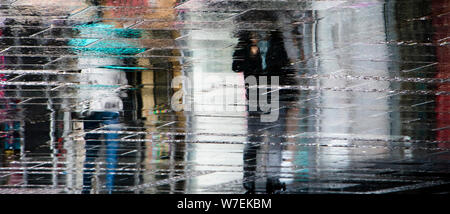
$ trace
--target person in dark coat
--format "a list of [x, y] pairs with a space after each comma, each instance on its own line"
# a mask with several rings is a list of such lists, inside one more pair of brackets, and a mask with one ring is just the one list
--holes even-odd
[[[280, 85], [291, 85], [296, 84], [292, 77], [293, 75], [287, 68], [290, 63], [285, 47], [281, 31], [271, 31], [264, 35], [253, 32], [242, 32], [238, 35], [239, 39], [236, 49], [233, 55], [233, 63], [232, 67], [234, 72], [243, 72], [245, 79], [252, 76], [256, 78], [256, 82], [257, 86], [267, 85], [267, 91], [273, 90], [271, 80], [271, 76], [278, 76]], [[262, 165], [279, 166], [282, 161], [281, 155], [283, 138], [279, 136], [286, 131], [286, 115], [288, 108], [280, 108], [278, 119], [273, 122], [261, 123], [261, 116], [266, 113], [259, 108], [255, 111], [251, 110], [247, 105], [248, 115], [248, 134], [247, 143], [244, 149], [244, 178], [243, 185], [248, 193], [254, 193], [256, 189], [257, 169], [257, 165]], [[266, 172], [266, 192], [270, 194], [286, 188], [285, 184], [279, 181], [279, 177], [280, 171], [269, 169]], [[266, 130], [267, 135], [275, 137], [268, 137], [269, 144], [264, 147], [270, 151], [265, 164], [258, 163], [258, 153], [261, 152], [261, 144], [266, 140], [260, 133], [268, 127], [274, 127]], [[284, 89], [279, 91], [279, 100], [272, 100], [269, 92], [267, 99], [276, 102], [288, 101], [293, 99], [289, 95], [293, 91]], [[246, 98], [250, 99], [249, 91], [250, 84], [246, 88]], [[266, 84], [259, 80], [264, 76], [268, 78]], [[256, 100], [248, 100], [250, 104]], [[258, 94], [262, 93], [258, 90]]]

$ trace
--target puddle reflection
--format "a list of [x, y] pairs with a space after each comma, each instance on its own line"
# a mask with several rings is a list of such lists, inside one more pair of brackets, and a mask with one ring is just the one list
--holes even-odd
[[3, 3], [0, 12], [0, 138], [1, 142], [0, 193], [85, 193], [89, 194], [134, 193], [360, 193], [421, 192], [448, 182], [449, 140], [448, 40], [446, 0], [388, 1], [370, 1], [357, 3], [353, 1], [268, 1], [122, 0], [67, 0], [65, 5], [52, 1], [19, 0], [13, 3]]

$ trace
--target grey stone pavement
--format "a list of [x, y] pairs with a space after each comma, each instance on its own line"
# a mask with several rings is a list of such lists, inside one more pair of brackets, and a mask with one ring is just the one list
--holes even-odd
[[[450, 27], [450, 0], [76, 0], [0, 0], [0, 194], [43, 193], [47, 194], [118, 193], [150, 194], [157, 193], [278, 193], [282, 194], [325, 193], [360, 194], [405, 193], [448, 193], [450, 189]], [[246, 85], [246, 80], [256, 80], [257, 85]], [[270, 105], [264, 105], [265, 97]], [[256, 111], [250, 107], [257, 104]]]

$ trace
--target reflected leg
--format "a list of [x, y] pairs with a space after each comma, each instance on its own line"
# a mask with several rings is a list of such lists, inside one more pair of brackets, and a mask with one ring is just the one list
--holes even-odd
[[86, 142], [85, 148], [86, 150], [86, 155], [83, 173], [83, 194], [89, 194], [92, 187], [92, 177], [95, 170], [94, 168], [95, 166], [95, 159], [97, 158], [101, 143], [101, 141], [97, 140], [102, 136], [99, 134], [86, 134], [85, 138]]
[[258, 131], [260, 128], [260, 124], [259, 117], [255, 116], [254, 114], [250, 114], [248, 120], [248, 141], [244, 148], [243, 160], [244, 164], [243, 168], [244, 172], [243, 185], [247, 192], [245, 193], [251, 194], [255, 192], [256, 175], [257, 165], [257, 154], [260, 147], [260, 143], [262, 142], [263, 138], [259, 135]]
[[283, 136], [286, 132], [286, 118], [287, 108], [281, 108], [279, 114], [279, 120], [269, 125], [270, 129], [267, 129], [269, 137], [269, 143], [268, 147], [266, 163], [267, 168], [266, 175], [267, 173], [266, 187], [266, 191], [268, 194], [272, 194], [282, 189], [284, 190], [286, 189], [285, 184], [280, 182], [280, 176], [281, 170], [280, 166], [282, 165], [282, 152], [283, 148], [282, 144], [285, 140]]
[[[114, 189], [114, 180], [116, 169], [115, 171], [117, 164], [117, 152], [119, 145], [119, 140], [118, 142], [119, 135], [116, 133], [105, 134], [106, 145], [107, 143], [106, 158], [106, 186], [108, 193], [112, 193]], [[114, 127], [107, 129], [110, 131], [117, 131], [120, 129], [116, 127]]]

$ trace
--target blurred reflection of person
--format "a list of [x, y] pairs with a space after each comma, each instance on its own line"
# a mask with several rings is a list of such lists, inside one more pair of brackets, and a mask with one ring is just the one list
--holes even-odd
[[80, 98], [85, 102], [81, 114], [85, 132], [85, 144], [86, 154], [83, 177], [83, 193], [90, 193], [92, 186], [92, 176], [95, 170], [95, 163], [103, 144], [106, 146], [106, 184], [107, 192], [111, 194], [114, 189], [114, 176], [117, 163], [117, 152], [119, 144], [117, 131], [121, 131], [121, 125], [119, 121], [120, 116], [123, 109], [123, 103], [120, 91], [113, 88], [128, 83], [125, 72], [118, 69], [103, 68], [117, 64], [117, 59], [103, 58], [104, 59], [92, 58], [80, 58], [78, 63], [87, 64], [91, 64], [90, 61], [95, 60], [98, 67], [82, 69], [80, 77], [82, 86], [78, 93]]
[[[86, 133], [84, 137], [86, 153], [83, 174], [83, 188], [82, 193], [86, 194], [90, 193], [93, 185], [92, 181], [101, 148], [105, 148], [106, 170], [106, 180], [105, 184], [107, 193], [111, 193], [115, 191], [115, 179], [117, 160], [117, 151], [120, 145], [118, 131], [122, 130], [122, 125], [120, 119], [124, 109], [122, 98], [126, 97], [126, 93], [121, 92], [120, 87], [128, 85], [128, 80], [125, 70], [132, 71], [140, 68], [134, 66], [128, 58], [116, 57], [126, 55], [134, 55], [144, 51], [144, 48], [140, 48], [124, 40], [110, 39], [107, 38], [141, 38], [141, 30], [124, 28], [119, 23], [100, 20], [96, 22], [90, 22], [75, 26], [79, 33], [79, 36], [84, 38], [77, 38], [70, 41], [69, 44], [75, 47], [74, 51], [83, 55], [89, 55], [88, 57], [84, 56], [78, 58], [78, 63], [81, 68], [80, 82], [81, 84], [78, 93], [78, 97], [83, 104], [81, 109], [78, 109], [83, 120], [84, 130]], [[129, 17], [138, 16], [142, 11], [144, 7], [137, 9], [133, 8], [147, 5], [144, 1], [126, 1], [114, 2], [109, 0], [102, 3], [108, 6], [118, 6], [121, 10], [106, 10], [101, 13], [95, 14], [93, 18], [116, 18], [123, 15]], [[107, 39], [99, 40], [91, 37], [94, 35], [103, 36]], [[98, 5], [101, 3], [94, 0], [93, 5]]]
[[117, 150], [119, 146], [118, 135], [116, 131], [120, 131], [121, 127], [119, 123], [119, 117], [122, 103], [118, 100], [109, 99], [109, 100], [103, 103], [109, 109], [92, 109], [84, 119], [84, 129], [88, 131], [97, 129], [103, 127], [105, 127], [99, 130], [106, 131], [106, 134], [92, 133], [86, 133], [85, 137], [86, 143], [85, 147], [86, 151], [86, 155], [84, 168], [83, 185], [83, 193], [90, 193], [92, 185], [92, 176], [94, 172], [95, 162], [102, 144], [102, 136], [106, 146], [106, 187], [108, 193], [112, 193], [114, 186], [114, 174], [117, 163]]
[[[266, 176], [266, 193], [275, 193], [281, 190], [285, 190], [285, 184], [280, 182], [280, 166], [282, 162], [282, 143], [286, 139], [282, 136], [286, 131], [286, 117], [289, 107], [284, 105], [292, 100], [292, 90], [288, 89], [279, 90], [279, 100], [273, 100], [280, 102], [280, 108], [275, 110], [279, 111], [279, 115], [277, 120], [273, 122], [261, 122], [261, 115], [264, 114], [259, 107], [257, 111], [251, 111], [247, 104], [248, 118], [247, 126], [248, 134], [248, 141], [244, 149], [244, 180], [243, 185], [248, 193], [254, 193], [256, 188], [257, 168], [265, 167], [264, 173]], [[287, 55], [281, 31], [273, 31], [267, 33], [243, 32], [239, 34], [239, 42], [233, 55], [233, 70], [236, 72], [243, 72], [245, 78], [252, 76], [256, 77], [258, 85], [265, 84], [259, 81], [259, 77], [267, 76], [268, 81], [267, 85], [270, 85], [270, 80], [272, 76], [278, 76], [280, 81], [280, 85], [291, 85], [296, 83], [288, 69], [283, 69], [288, 66], [290, 62]], [[246, 86], [246, 93], [247, 99], [249, 99], [249, 86]], [[256, 102], [253, 100], [247, 100], [250, 102]], [[269, 91], [278, 89], [269, 89]]]
[[[123, 108], [122, 93], [116, 88], [128, 84], [125, 72], [119, 69], [115, 69], [116, 65], [120, 63], [118, 58], [99, 58], [93, 57], [91, 58], [80, 58], [79, 63], [85, 65], [90, 65], [94, 67], [82, 69], [81, 74], [81, 87], [78, 93], [79, 98], [83, 101], [84, 105], [81, 114], [83, 120], [84, 130], [86, 131], [85, 140], [86, 156], [84, 168], [83, 185], [83, 193], [89, 193], [92, 186], [92, 176], [95, 165], [95, 161], [97, 157], [103, 141], [106, 146], [106, 187], [109, 194], [114, 190], [114, 177], [117, 160], [117, 152], [119, 145], [117, 131], [121, 130], [121, 126], [119, 120]], [[101, 52], [108, 53], [109, 49], [96, 49], [95, 52]], [[95, 133], [101, 131], [106, 133]], [[120, 45], [119, 41], [116, 45]]]

